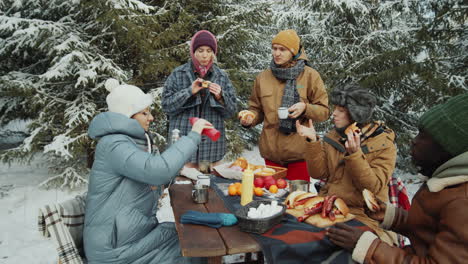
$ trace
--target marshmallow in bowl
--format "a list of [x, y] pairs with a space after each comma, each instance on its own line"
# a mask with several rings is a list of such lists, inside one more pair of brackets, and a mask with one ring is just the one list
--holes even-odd
[[281, 212], [282, 211], [282, 207], [278, 205], [278, 201], [272, 201], [271, 204], [267, 204], [261, 203], [257, 208], [251, 207], [253, 208], [249, 208], [247, 215], [248, 218], [257, 219], [266, 218], [274, 215]]

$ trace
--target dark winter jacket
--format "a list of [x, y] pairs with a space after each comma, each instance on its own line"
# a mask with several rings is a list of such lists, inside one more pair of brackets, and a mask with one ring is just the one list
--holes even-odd
[[89, 264], [98, 263], [184, 263], [185, 259], [181, 255], [176, 232], [173, 224], [167, 223], [159, 224], [155, 216], [161, 187], [154, 190], [150, 187], [168, 184], [195, 151], [200, 140], [200, 135], [194, 132], [180, 139], [162, 154], [152, 154], [143, 150], [146, 144], [140, 146], [137, 142], [146, 142], [145, 132], [138, 122], [121, 114], [109, 112], [98, 114], [92, 121], [88, 131], [90, 137], [99, 140], [96, 149], [95, 160], [90, 174], [86, 207], [84, 234], [84, 248]]
[[191, 128], [189, 121], [189, 117], [199, 117], [205, 119], [213, 124], [213, 126], [221, 132], [221, 136], [216, 142], [212, 141], [206, 136], [202, 136], [202, 142], [199, 146], [198, 152], [192, 155], [190, 161], [196, 163], [202, 160], [207, 160], [213, 162], [221, 160], [224, 156], [227, 150], [224, 120], [233, 116], [237, 110], [236, 93], [227, 74], [214, 64], [212, 66], [211, 71], [206, 79], [221, 86], [222, 90], [222, 99], [219, 101], [215, 99], [214, 95], [210, 93], [208, 89], [203, 89], [195, 95], [192, 94], [192, 82], [196, 79], [191, 60], [189, 62], [176, 68], [167, 79], [164, 88], [162, 96], [162, 109], [168, 115], [169, 123], [169, 132], [176, 128], [180, 130], [182, 135], [186, 135], [190, 132]]
[[391, 229], [408, 237], [412, 245], [402, 249], [389, 246], [379, 240], [371, 233], [365, 232], [359, 240], [353, 253], [353, 259], [362, 263], [377, 263], [381, 264], [390, 263], [435, 263], [441, 264], [446, 263], [467, 263], [468, 257], [468, 151], [447, 162], [437, 169], [432, 178], [418, 190], [413, 199], [409, 212], [388, 205], [382, 227]]

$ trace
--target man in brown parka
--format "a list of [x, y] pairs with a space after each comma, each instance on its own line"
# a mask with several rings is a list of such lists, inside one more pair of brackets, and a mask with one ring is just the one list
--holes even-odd
[[452, 98], [443, 104], [437, 105], [429, 110], [419, 119], [419, 133], [412, 143], [411, 153], [414, 164], [420, 168], [420, 173], [428, 177], [428, 181], [422, 185], [414, 197], [409, 212], [394, 207], [379, 200], [380, 210], [374, 213], [367, 211], [369, 216], [381, 222], [381, 227], [393, 230], [408, 237], [411, 244], [404, 248], [393, 247], [381, 242], [372, 232], [366, 232], [350, 227], [345, 224], [340, 224], [328, 230], [328, 236], [332, 242], [346, 249], [353, 251], [353, 259], [360, 263], [467, 263], [468, 257], [468, 182], [468, 94], [463, 94]]
[[[309, 173], [312, 178], [326, 180], [327, 184], [320, 189], [319, 195], [324, 196], [335, 195], [343, 199], [357, 219], [374, 230], [380, 238], [390, 244], [395, 243], [396, 235], [392, 232], [387, 232], [378, 227], [378, 222], [368, 217], [364, 212], [362, 190], [367, 189], [373, 192], [383, 201], [388, 201], [388, 185], [394, 169], [396, 160], [396, 147], [394, 143], [395, 133], [382, 122], [370, 120], [376, 103], [376, 98], [367, 90], [355, 84], [346, 84], [334, 89], [330, 96], [331, 103], [335, 106], [332, 117], [335, 128], [326, 134], [322, 140], [318, 140], [312, 121], [310, 121], [309, 127], [297, 124], [298, 133], [306, 137], [307, 141], [306, 159]], [[354, 124], [358, 127], [359, 131], [345, 131]]]
[[[291, 180], [299, 179], [309, 181], [306, 164], [304, 160], [305, 146], [302, 139], [296, 132], [295, 121], [300, 119], [301, 123], [309, 118], [318, 123], [325, 120], [329, 117], [328, 96], [321, 78], [318, 72], [309, 66], [308, 59], [300, 43], [300, 38], [294, 30], [289, 29], [279, 32], [272, 40], [272, 59], [269, 69], [262, 72], [256, 77], [249, 101], [249, 110], [251, 114], [239, 120], [244, 127], [253, 127], [263, 122], [263, 127], [259, 141], [260, 154], [264, 158], [267, 165], [288, 167], [287, 178]], [[278, 112], [279, 107], [288, 108], [289, 114], [286, 119], [279, 119]]]

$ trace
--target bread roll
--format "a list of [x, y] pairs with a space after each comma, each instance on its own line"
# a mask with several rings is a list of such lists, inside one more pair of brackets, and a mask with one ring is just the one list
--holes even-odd
[[208, 88], [211, 83], [210, 81], [203, 81], [202, 84], [203, 89], [204, 88]]
[[242, 168], [244, 171], [248, 166], [248, 162], [245, 158], [241, 157], [239, 158], [230, 165], [229, 167], [238, 166]]
[[252, 112], [248, 110], [243, 110], [238, 113], [238, 118], [242, 120], [244, 120], [249, 116], [253, 118], [251, 119], [255, 118], [255, 114]]
[[269, 176], [271, 176], [275, 174], [277, 172], [274, 169], [265, 167], [260, 170], [256, 172], [254, 172], [255, 175], [264, 177]]
[[355, 133], [359, 133], [360, 131], [359, 127], [357, 127], [357, 123], [355, 122], [351, 124], [345, 129], [345, 134], [352, 133], [350, 132]]

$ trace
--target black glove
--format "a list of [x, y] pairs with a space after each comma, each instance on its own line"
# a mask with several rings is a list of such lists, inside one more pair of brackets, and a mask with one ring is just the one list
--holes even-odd
[[364, 232], [364, 231], [354, 227], [352, 227], [342, 223], [337, 223], [334, 227], [327, 229], [327, 235], [331, 242], [351, 252], [355, 247], [359, 239]]

